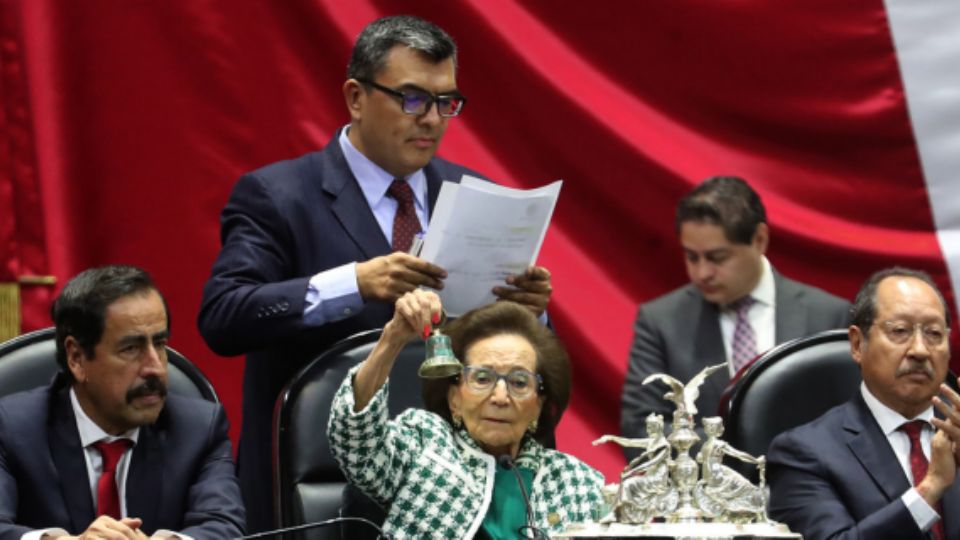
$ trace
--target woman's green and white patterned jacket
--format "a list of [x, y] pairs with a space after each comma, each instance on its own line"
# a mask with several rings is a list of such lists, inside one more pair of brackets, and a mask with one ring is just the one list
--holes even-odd
[[[495, 458], [481, 450], [465, 429], [456, 430], [442, 417], [421, 409], [409, 409], [393, 420], [389, 420], [387, 406], [388, 380], [364, 410], [355, 413], [352, 383], [355, 367], [339, 389], [333, 402], [328, 431], [332, 451], [349, 481], [390, 510], [383, 529], [398, 538], [472, 539], [477, 533], [491, 500], [496, 462]], [[603, 475], [572, 456], [545, 448], [528, 436], [524, 440], [516, 460], [517, 465], [535, 471], [530, 497], [537, 526], [548, 532], [557, 532], [572, 523], [590, 520], [592, 510], [600, 505]]]

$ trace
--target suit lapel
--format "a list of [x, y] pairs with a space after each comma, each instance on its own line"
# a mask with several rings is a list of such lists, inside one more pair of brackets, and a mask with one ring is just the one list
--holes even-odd
[[[695, 320], [691, 321], [696, 325], [692, 333], [694, 337], [693, 357], [689, 361], [701, 367], [718, 363], [726, 362], [725, 350], [719, 322], [720, 315], [718, 307], [705, 299], [693, 286], [689, 286], [688, 293], [698, 299], [698, 313], [694, 314]], [[706, 379], [704, 383], [705, 387], [701, 394], [707, 393], [706, 388], [712, 388], [715, 395], [720, 396], [730, 380], [729, 370], [721, 370]], [[708, 413], [713, 415], [713, 410]]]
[[444, 179], [442, 179], [435, 169], [432, 160], [424, 169], [424, 173], [426, 178], [427, 186], [428, 218], [432, 217], [434, 208]]
[[[332, 211], [356, 245], [367, 258], [383, 255], [391, 252], [391, 248], [343, 154], [339, 144], [339, 130], [322, 153], [318, 167], [321, 172], [322, 188], [326, 195], [332, 199], [331, 206]], [[428, 217], [432, 215], [444, 179], [440, 176], [431, 160], [424, 169], [427, 187]], [[460, 179], [449, 179], [456, 182]]]
[[339, 145], [339, 131], [324, 150], [318, 166], [322, 180], [322, 189], [331, 200], [331, 210], [355, 244], [367, 259], [390, 253], [391, 249], [358, 183], [350, 169]]
[[854, 456], [889, 502], [898, 498], [910, 487], [908, 481], [888, 441], [858, 392], [854, 400], [847, 406], [847, 415], [844, 421], [844, 427], [849, 437], [847, 444]]
[[807, 335], [806, 313], [807, 312], [803, 290], [779, 274], [774, 270], [776, 308], [775, 309], [775, 345], [800, 337]]
[[73, 531], [78, 532], [85, 530], [95, 517], [95, 511], [83, 448], [80, 445], [80, 438], [69, 396], [69, 387], [53, 393], [52, 414], [49, 435], [49, 444], [52, 458], [55, 465], [65, 506], [68, 510], [72, 524]]
[[128, 515], [142, 518], [145, 529], [152, 530], [156, 529], [157, 510], [163, 500], [164, 494], [163, 474], [164, 468], [163, 435], [162, 429], [155, 427], [165, 420], [162, 412], [157, 424], [141, 427], [137, 443], [134, 449], [126, 483], [126, 498]]

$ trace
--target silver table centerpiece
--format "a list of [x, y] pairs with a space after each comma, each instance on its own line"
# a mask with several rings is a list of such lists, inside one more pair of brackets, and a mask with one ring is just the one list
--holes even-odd
[[[735, 448], [722, 439], [723, 423], [719, 417], [703, 418], [703, 427], [707, 437], [694, 458], [690, 455], [692, 448], [701, 441], [693, 426], [700, 386], [709, 375], [727, 366], [721, 364], [705, 368], [685, 385], [673, 377], [656, 373], [644, 379], [644, 385], [658, 380], [671, 388], [663, 397], [675, 404], [671, 434], [665, 435], [663, 416], [652, 414], [645, 419], [648, 437], [635, 440], [606, 434], [592, 444], [614, 442], [622, 446], [642, 449], [641, 453], [629, 462], [621, 474], [619, 484], [607, 485], [604, 490], [610, 509], [595, 522], [572, 525], [554, 538], [566, 539], [607, 538], [649, 538], [703, 540], [782, 539], [802, 539], [800, 535], [792, 532], [784, 525], [770, 520], [766, 514], [767, 492], [765, 481], [765, 456], [756, 457]], [[723, 463], [724, 458], [736, 459], [757, 466], [760, 482], [756, 485], [736, 471]]]

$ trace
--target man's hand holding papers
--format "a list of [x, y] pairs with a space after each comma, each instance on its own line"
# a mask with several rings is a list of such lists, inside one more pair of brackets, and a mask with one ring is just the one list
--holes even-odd
[[492, 292], [500, 299], [513, 301], [526, 307], [539, 317], [545, 311], [552, 292], [551, 277], [550, 272], [542, 266], [530, 266], [522, 274], [508, 276], [505, 282], [513, 287], [495, 286]]
[[364, 262], [357, 263], [356, 273], [359, 293], [365, 301], [378, 300], [395, 303], [402, 295], [419, 287], [424, 286], [439, 290], [443, 288], [443, 280], [446, 276], [444, 269], [412, 255], [398, 251], [385, 256], [376, 257]]

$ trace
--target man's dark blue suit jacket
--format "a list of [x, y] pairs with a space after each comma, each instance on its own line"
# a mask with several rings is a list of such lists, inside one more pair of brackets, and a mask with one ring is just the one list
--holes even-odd
[[[149, 535], [160, 529], [178, 531], [196, 538], [235, 538], [243, 533], [245, 515], [235, 474], [226, 416], [222, 406], [205, 401], [169, 395], [156, 424], [141, 427], [128, 472], [126, 498], [128, 515], [143, 519], [142, 530]], [[59, 378], [53, 385], [0, 398], [0, 540], [18, 540], [28, 530], [59, 527], [74, 535], [82, 533], [96, 517], [84, 456], [66, 382]]]
[[[336, 135], [322, 151], [275, 163], [240, 177], [221, 216], [221, 250], [204, 290], [198, 325], [209, 346], [220, 355], [247, 354], [243, 388], [243, 419], [238, 458], [240, 480], [247, 508], [250, 533], [272, 528], [271, 460], [272, 416], [275, 402], [284, 385], [307, 363], [336, 342], [359, 332], [382, 327], [392, 317], [393, 304], [369, 301], [360, 312], [340, 321], [317, 327], [304, 325], [303, 314], [308, 281], [314, 274], [352, 262], [362, 262], [392, 251], [343, 155]], [[429, 206], [432, 213], [442, 181], [459, 182], [463, 174], [479, 174], [436, 157], [424, 168]]]
[[[770, 517], [787, 524], [793, 531], [801, 533], [806, 540], [834, 539], [897, 540], [926, 539], [900, 498], [911, 486], [884, 434], [858, 391], [852, 400], [829, 411], [815, 421], [781, 434], [772, 442], [768, 455], [768, 474], [771, 488]], [[946, 493], [942, 501], [946, 539], [960, 539], [960, 479]]]

